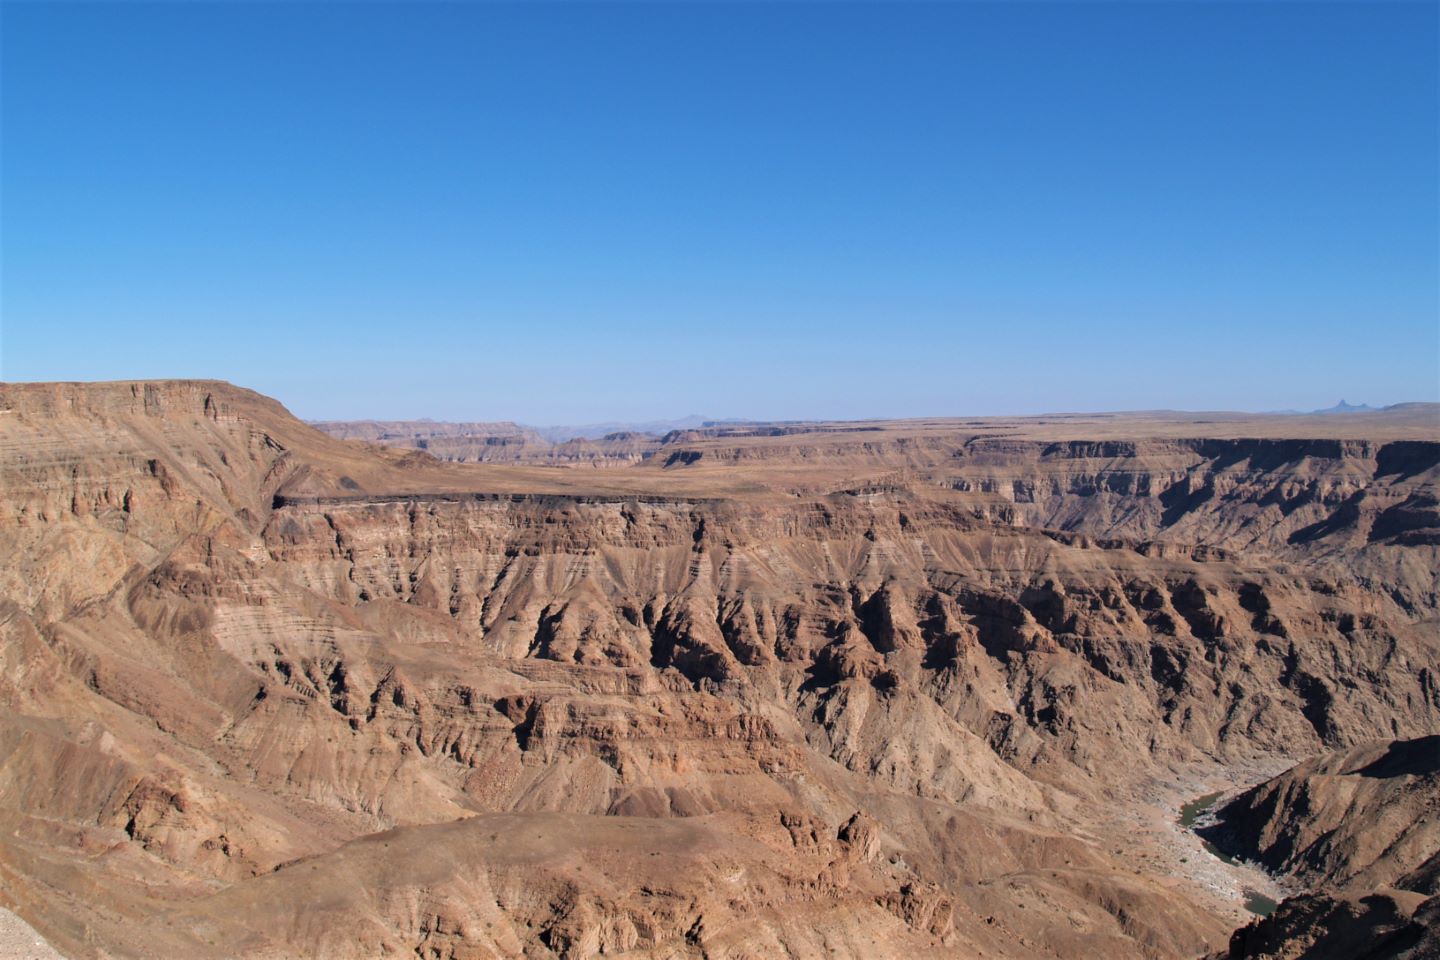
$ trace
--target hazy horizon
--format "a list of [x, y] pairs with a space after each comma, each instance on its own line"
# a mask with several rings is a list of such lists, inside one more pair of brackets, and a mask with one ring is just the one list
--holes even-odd
[[[609, 426], [628, 428], [649, 425], [671, 425], [689, 421], [772, 424], [818, 422], [854, 422], [964, 418], [1174, 414], [1295, 415], [1348, 413], [1331, 409], [1343, 405], [1360, 408], [1357, 412], [1371, 412], [1402, 406], [1419, 404], [1440, 405], [1440, 401], [1419, 399], [1401, 400], [1379, 403], [1344, 397], [1324, 406], [1310, 409], [1294, 407], [1255, 409], [1232, 407], [1193, 408], [1143, 407], [1100, 409], [1041, 409], [1022, 411], [1002, 410], [986, 413], [967, 411], [934, 411], [892, 416], [819, 417], [763, 416], [737, 416], [700, 412], [673, 414], [665, 411], [631, 418], [601, 418], [566, 422], [477, 417], [441, 417], [428, 414], [392, 415], [383, 412], [350, 416], [311, 415], [297, 409], [282, 396], [270, 395], [298, 418], [308, 423], [381, 422], [429, 422], [438, 424], [511, 423], [521, 427], [549, 430]], [[266, 392], [248, 385], [213, 377], [153, 377], [82, 380], [11, 380], [0, 376], [0, 382], [99, 382], [217, 380], [262, 393]]]
[[740, 417], [700, 412], [672, 415], [662, 414], [630, 419], [610, 418], [571, 423], [473, 419], [447, 419], [425, 415], [411, 417], [363, 416], [346, 418], [296, 415], [310, 423], [345, 422], [432, 422], [438, 424], [484, 423], [513, 423], [517, 426], [550, 429], [593, 427], [608, 425], [635, 426], [649, 424], [671, 424], [699, 420], [718, 424], [735, 423], [752, 423], [771, 424], [817, 422], [852, 422], [962, 418], [1067, 416], [1072, 415], [1210, 414], [1269, 415], [1302, 415], [1333, 412], [1342, 415], [1349, 411], [1331, 411], [1333, 407], [1343, 404], [1369, 409], [1355, 412], [1375, 411], [1414, 404], [1440, 405], [1440, 401], [1404, 400], [1381, 404], [1340, 398], [1335, 403], [1316, 409], [1285, 408], [1262, 410], [1248, 410], [1236, 408], [1187, 409], [1154, 407], [1102, 410], [1056, 409], [1025, 412], [1004, 411], [982, 414], [964, 411], [920, 413], [897, 417], [802, 418], [786, 417]]
[[[424, 413], [393, 415], [383, 411], [345, 416], [314, 414], [299, 409], [282, 395], [271, 394], [247, 384], [226, 380], [236, 386], [266, 394], [281, 402], [298, 418], [310, 423], [375, 421], [455, 423], [513, 423], [519, 426], [545, 429], [600, 426], [612, 424], [630, 426], [652, 423], [667, 424], [690, 420], [702, 420], [722, 423], [851, 422], [984, 417], [1030, 417], [1087, 414], [1142, 414], [1165, 413], [1190, 414], [1310, 414], [1330, 412], [1330, 408], [1343, 404], [1378, 410], [1410, 404], [1440, 404], [1440, 399], [1402, 399], [1383, 402], [1342, 397], [1320, 407], [1304, 408], [1294, 406], [1263, 409], [1250, 409], [1234, 406], [1194, 407], [1190, 408], [1153, 406], [1100, 409], [1062, 408], [1015, 410], [995, 410], [983, 413], [966, 410], [918, 412], [893, 416], [867, 415], [846, 417], [746, 416], [701, 412], [677, 413], [663, 409], [631, 417], [599, 417], [587, 420], [547, 421], [477, 416], [440, 416]], [[142, 380], [165, 381], [226, 379], [221, 377], [185, 377], [161, 376], [105, 378], [78, 381], [73, 378], [57, 378], [50, 380], [0, 378], [0, 382], [93, 382]], [[396, 408], [406, 408], [408, 404], [401, 402]]]
[[[604, 418], [566, 422], [550, 422], [478, 417], [441, 417], [425, 414], [403, 416], [380, 413], [340, 417], [308, 414], [297, 409], [282, 396], [272, 396], [298, 418], [310, 424], [337, 423], [390, 422], [450, 424], [491, 424], [510, 423], [520, 427], [542, 430], [557, 430], [605, 427], [630, 428], [649, 426], [669, 426], [703, 421], [716, 424], [773, 424], [819, 422], [878, 422], [908, 420], [1102, 415], [1112, 416], [1172, 414], [1185, 415], [1283, 415], [1346, 414], [1352, 412], [1373, 412], [1411, 405], [1428, 405], [1440, 407], [1440, 400], [1400, 400], [1384, 403], [1341, 398], [1323, 407], [1309, 409], [1292, 407], [1257, 410], [1232, 407], [1188, 408], [1146, 407], [1102, 409], [1045, 409], [980, 413], [968, 411], [936, 411], [894, 416], [823, 417], [760, 416], [744, 417], [702, 412], [672, 414], [664, 412], [632, 418]], [[134, 381], [173, 382], [214, 380], [225, 382], [222, 378], [155, 377], [62, 382], [129, 382]], [[257, 389], [245, 384], [232, 382], [233, 386], [253, 390]], [[30, 380], [8, 381], [0, 377], [0, 382], [57, 382]], [[1342, 406], [1350, 406], [1356, 410], [1336, 410]]]
[[306, 419], [506, 420], [536, 425], [659, 420], [689, 412], [749, 420], [861, 419], [1157, 409], [1265, 411], [1440, 400], [1440, 239], [1437, 8], [1432, 4], [582, 4], [258, 5], [4, 4], [0, 379], [19, 380], [215, 377], [271, 394]]

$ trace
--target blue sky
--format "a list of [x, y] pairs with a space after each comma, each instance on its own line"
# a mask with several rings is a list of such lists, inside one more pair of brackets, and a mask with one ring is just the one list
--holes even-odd
[[1147, 408], [1268, 409], [1440, 399], [1439, 7], [1429, 3], [706, 4], [82, 4], [3, 3], [3, 377], [8, 380], [218, 376], [274, 395], [303, 417], [429, 417], [558, 423], [684, 415], [841, 418]]

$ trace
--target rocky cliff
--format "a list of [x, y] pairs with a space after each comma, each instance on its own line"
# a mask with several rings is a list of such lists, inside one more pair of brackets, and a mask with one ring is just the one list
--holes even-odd
[[1367, 745], [1314, 758], [1241, 794], [1218, 811], [1216, 823], [1202, 831], [1227, 852], [1255, 860], [1301, 884], [1307, 893], [1285, 901], [1274, 914], [1235, 933], [1226, 958], [1307, 958], [1346, 957], [1406, 960], [1440, 956], [1440, 735]]
[[8, 905], [71, 955], [547, 956], [1194, 956], [1226, 943], [1236, 911], [1155, 852], [1117, 811], [1163, 810], [1202, 772], [1280, 763], [1372, 740], [1439, 733], [1440, 432], [1433, 412], [1254, 422], [1153, 417], [839, 425], [692, 432], [664, 439], [659, 453], [599, 470], [518, 456], [509, 464], [442, 463], [424, 451], [343, 441], [303, 425], [270, 400], [218, 382], [0, 386], [0, 658], [0, 888]]

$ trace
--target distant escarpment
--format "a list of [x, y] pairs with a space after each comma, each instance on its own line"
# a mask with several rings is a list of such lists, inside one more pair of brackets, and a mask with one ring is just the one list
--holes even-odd
[[[73, 956], [507, 956], [1194, 957], [1228, 943], [1232, 905], [1162, 865], [1117, 815], [1190, 774], [1440, 735], [1439, 435], [1420, 412], [1254, 421], [1101, 417], [730, 428], [607, 440], [639, 454], [563, 463], [522, 435], [505, 462], [454, 463], [413, 445], [339, 439], [298, 422], [273, 401], [219, 382], [0, 385], [0, 660], [0, 889], [4, 902]], [[1255, 832], [1256, 854], [1322, 871], [1412, 869], [1409, 855], [1336, 854], [1290, 811]]]
[[544, 463], [549, 465], [584, 464], [595, 466], [638, 462], [653, 456], [661, 441], [661, 435], [632, 431], [616, 431], [591, 437], [578, 436], [561, 440], [551, 439], [535, 429], [508, 422], [466, 423], [423, 421], [319, 421], [312, 426], [333, 437], [423, 451], [441, 460], [460, 463]]

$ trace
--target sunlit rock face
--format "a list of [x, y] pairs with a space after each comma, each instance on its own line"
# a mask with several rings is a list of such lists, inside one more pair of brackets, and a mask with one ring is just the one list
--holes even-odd
[[[1227, 948], [1236, 910], [1156, 852], [1135, 819], [1170, 817], [1197, 770], [1277, 768], [1319, 754], [1440, 734], [1440, 430], [1433, 407], [1326, 418], [1076, 418], [735, 427], [608, 439], [610, 453], [561, 458], [551, 443], [520, 433], [493, 462], [445, 462], [409, 443], [388, 446], [319, 433], [268, 399], [218, 382], [0, 386], [0, 703], [0, 888], [6, 904], [72, 956], [717, 956], [1189, 957]], [[1308, 838], [1302, 815], [1277, 803], [1256, 836]]]

